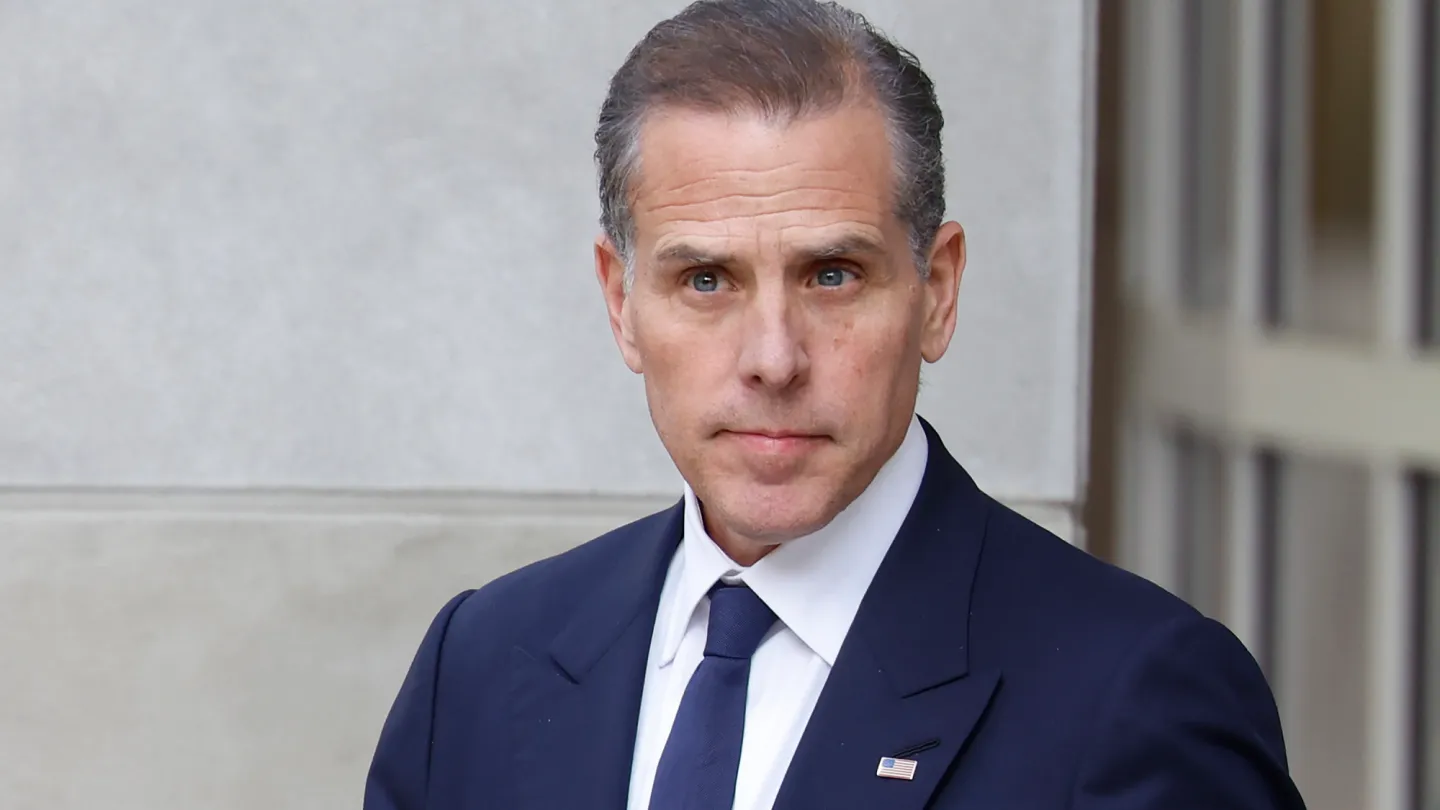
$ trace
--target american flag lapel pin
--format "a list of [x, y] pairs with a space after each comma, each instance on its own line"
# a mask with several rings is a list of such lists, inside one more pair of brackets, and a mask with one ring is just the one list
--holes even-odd
[[913, 780], [917, 764], [915, 760], [892, 757], [885, 757], [880, 759], [877, 771], [877, 776], [885, 778], [908, 780]]

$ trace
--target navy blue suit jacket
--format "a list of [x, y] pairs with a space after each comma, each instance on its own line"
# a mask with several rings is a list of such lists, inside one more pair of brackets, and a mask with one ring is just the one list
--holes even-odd
[[[1233, 634], [1165, 591], [1068, 545], [982, 493], [926, 424], [931, 456], [916, 502], [864, 599], [785, 777], [776, 810], [950, 810], [996, 808], [1099, 810], [1247, 810], [1303, 807], [1289, 776], [1276, 707], [1262, 672]], [[364, 807], [372, 810], [624, 810], [647, 655], [662, 582], [683, 530], [681, 504], [455, 597], [433, 620], [384, 726], [367, 780]], [[879, 758], [917, 748], [912, 782], [876, 776]]]

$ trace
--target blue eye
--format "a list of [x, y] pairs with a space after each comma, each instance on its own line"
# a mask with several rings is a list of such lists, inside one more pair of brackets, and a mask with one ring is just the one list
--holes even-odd
[[816, 275], [816, 280], [819, 285], [825, 287], [835, 287], [842, 286], [850, 275], [850, 271], [844, 268], [838, 267], [828, 267], [818, 271]]
[[713, 292], [717, 290], [719, 286], [719, 279], [717, 274], [712, 271], [702, 271], [692, 274], [689, 281], [693, 289], [700, 292]]

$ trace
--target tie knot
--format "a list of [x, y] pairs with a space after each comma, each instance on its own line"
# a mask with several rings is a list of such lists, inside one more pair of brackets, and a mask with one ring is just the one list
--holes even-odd
[[705, 651], [705, 655], [736, 659], [746, 659], [752, 656], [764, 636], [776, 619], [775, 613], [748, 587], [719, 584], [711, 591], [709, 621]]

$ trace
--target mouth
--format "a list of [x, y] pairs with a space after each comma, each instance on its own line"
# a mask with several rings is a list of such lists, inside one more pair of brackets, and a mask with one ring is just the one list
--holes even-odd
[[779, 429], [751, 429], [738, 428], [734, 429], [726, 429], [721, 433], [730, 433], [738, 436], [753, 437], [776, 440], [803, 439], [820, 439], [825, 437], [821, 434], [802, 431]]
[[829, 437], [823, 434], [797, 430], [764, 428], [734, 428], [720, 431], [719, 437], [739, 443], [749, 453], [767, 456], [785, 456], [802, 454], [810, 451], [828, 441]]

